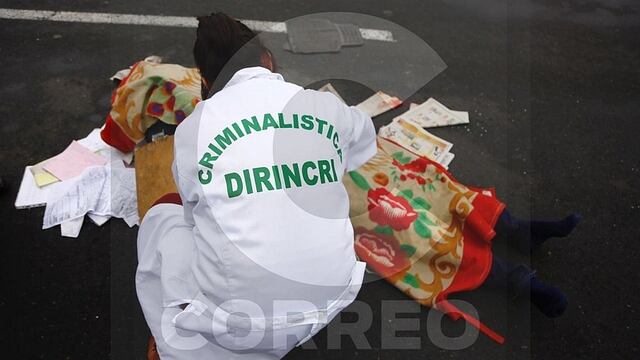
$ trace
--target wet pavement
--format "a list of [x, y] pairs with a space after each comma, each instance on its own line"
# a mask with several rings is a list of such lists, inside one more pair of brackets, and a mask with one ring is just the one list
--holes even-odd
[[[542, 279], [564, 289], [571, 304], [562, 318], [546, 319], [525, 301], [511, 299], [507, 294], [483, 289], [458, 297], [474, 304], [483, 321], [508, 338], [502, 347], [481, 335], [473, 345], [463, 350], [444, 350], [435, 345], [426, 332], [427, 309], [409, 316], [420, 320], [420, 331], [406, 331], [399, 336], [420, 337], [420, 350], [381, 349], [381, 335], [390, 319], [381, 314], [383, 300], [403, 300], [406, 296], [381, 280], [366, 284], [357, 298], [372, 309], [373, 323], [365, 335], [372, 349], [358, 349], [348, 337], [343, 337], [341, 349], [328, 349], [326, 330], [314, 338], [318, 350], [295, 349], [287, 359], [364, 359], [637, 358], [639, 262], [639, 230], [634, 225], [640, 214], [640, 153], [637, 149], [639, 88], [640, 8], [631, 1], [520, 2], [490, 1], [475, 5], [463, 1], [345, 2], [329, 0], [314, 4], [289, 1], [205, 3], [201, 2], [103, 1], [0, 1], [0, 8], [9, 8], [190, 16], [221, 10], [239, 18], [278, 21], [317, 12], [351, 12], [372, 15], [407, 29], [429, 45], [448, 67], [406, 101], [421, 102], [432, 96], [454, 109], [470, 111], [470, 125], [432, 130], [454, 144], [455, 159], [450, 170], [465, 184], [495, 187], [512, 212], [522, 217], [557, 218], [579, 211], [585, 220], [570, 237], [550, 242], [529, 260]], [[136, 228], [130, 229], [122, 220], [112, 220], [100, 228], [86, 220], [78, 239], [60, 238], [59, 229], [41, 230], [43, 208], [15, 210], [13, 204], [25, 165], [33, 164], [61, 152], [71, 140], [81, 138], [102, 124], [109, 107], [111, 73], [153, 53], [170, 62], [190, 65], [194, 29], [144, 26], [66, 23], [0, 19], [0, 62], [2, 70], [0, 121], [2, 176], [10, 187], [0, 195], [3, 240], [0, 307], [6, 320], [0, 340], [12, 359], [143, 359], [148, 333], [136, 298], [133, 277], [136, 264]], [[366, 43], [362, 50], [380, 48], [380, 61], [390, 65], [388, 71], [375, 73], [379, 82], [392, 82], [403, 69], [392, 68], [398, 44]], [[374, 90], [348, 81], [334, 81], [337, 89], [350, 104], [360, 102]], [[296, 71], [296, 60], [280, 50], [283, 75], [304, 77]], [[444, 319], [442, 331], [451, 336], [460, 335], [464, 325]], [[515, 261], [527, 261], [499, 242], [495, 251]], [[378, 127], [405, 110], [407, 106], [375, 118]], [[356, 321], [354, 314], [345, 314], [343, 322]]]

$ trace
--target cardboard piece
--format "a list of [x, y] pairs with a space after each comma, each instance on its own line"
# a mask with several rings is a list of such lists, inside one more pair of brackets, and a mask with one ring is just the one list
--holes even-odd
[[138, 210], [140, 219], [142, 219], [146, 213], [156, 200], [167, 193], [177, 192], [177, 188], [173, 178], [172, 169], [174, 136], [168, 136], [160, 140], [147, 144], [136, 149], [135, 154], [135, 164]]

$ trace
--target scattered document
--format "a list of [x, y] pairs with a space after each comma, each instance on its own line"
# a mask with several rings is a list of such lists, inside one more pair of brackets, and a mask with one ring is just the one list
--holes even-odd
[[373, 95], [356, 106], [359, 109], [367, 114], [372, 118], [383, 113], [398, 107], [402, 104], [402, 101], [396, 97], [391, 96], [381, 91], [378, 91]]
[[112, 216], [104, 215], [100, 215], [92, 213], [88, 213], [88, 215], [87, 215], [92, 222], [98, 226], [101, 226], [108, 221], [111, 217]]
[[116, 165], [117, 161], [109, 166], [89, 167], [78, 177], [65, 182], [64, 190], [56, 197], [47, 202], [43, 224], [43, 230], [90, 213], [102, 216], [111, 216], [123, 218], [130, 227], [138, 223], [135, 177], [135, 169]]
[[448, 169], [455, 156], [455, 154], [448, 152], [443, 158], [443, 160], [439, 163], [446, 169]]
[[134, 168], [126, 168], [124, 164], [131, 164], [134, 153], [125, 154], [105, 143], [100, 136], [101, 129], [96, 128], [87, 137], [73, 142], [60, 154], [32, 166], [26, 166], [15, 203], [17, 209], [46, 206], [43, 224], [44, 229], [59, 225], [62, 237], [78, 237], [84, 222], [84, 215], [88, 215], [89, 219], [98, 226], [102, 226], [112, 217], [121, 217], [131, 227], [139, 223], [136, 197], [135, 172]]
[[[133, 152], [126, 154], [121, 152], [117, 149], [109, 145], [103, 141], [100, 135], [101, 129], [96, 128], [86, 137], [76, 142], [93, 152], [106, 158], [105, 163], [117, 160], [121, 160], [128, 164], [132, 163], [133, 156]], [[43, 167], [56, 158], [55, 156], [30, 167], [32, 173], [36, 184], [41, 187], [61, 181]]]
[[345, 104], [346, 104], [345, 100], [344, 100], [334, 87], [333, 87], [331, 83], [328, 83], [318, 89], [318, 91], [327, 92], [329, 92], [336, 96], [339, 100]]
[[410, 106], [410, 109], [406, 112], [393, 119], [401, 119], [411, 121], [423, 127], [428, 128], [446, 126], [469, 123], [469, 119], [468, 112], [450, 110], [445, 106], [433, 98], [429, 98], [425, 103], [414, 106]]
[[61, 236], [66, 237], [76, 238], [78, 237], [84, 221], [84, 217], [82, 216], [75, 219], [69, 220], [61, 224], [60, 223]]
[[43, 206], [45, 206], [51, 192], [55, 192], [59, 187], [59, 183], [55, 183], [41, 188], [37, 186], [30, 166], [26, 166], [25, 169], [20, 187], [14, 204], [17, 209], [22, 209]]
[[132, 163], [134, 151], [127, 154], [121, 152], [117, 149], [111, 146], [102, 140], [100, 135], [101, 129], [95, 128], [89, 135], [84, 138], [76, 141], [88, 149], [106, 158], [108, 163], [118, 160], [121, 160], [128, 164]]
[[38, 187], [42, 187], [60, 181], [60, 180], [44, 169], [43, 166], [52, 160], [54, 158], [50, 158], [37, 164], [30, 167], [30, 169], [33, 175], [35, 183]]
[[447, 161], [450, 163], [453, 157], [447, 155], [452, 148], [453, 144], [430, 133], [414, 123], [401, 119], [397, 119], [380, 129], [379, 135], [384, 138], [392, 141], [403, 147], [420, 155], [442, 164]]
[[105, 165], [107, 161], [106, 158], [94, 153], [90, 150], [76, 141], [72, 141], [72, 143], [60, 154], [44, 165], [43, 168], [57, 178], [64, 181], [80, 175], [83, 171], [85, 169], [91, 166], [100, 166]]

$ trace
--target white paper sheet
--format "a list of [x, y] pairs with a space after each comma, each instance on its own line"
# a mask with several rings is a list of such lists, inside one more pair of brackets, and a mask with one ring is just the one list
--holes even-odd
[[357, 105], [355, 107], [359, 109], [370, 116], [372, 118], [397, 107], [401, 105], [402, 101], [396, 97], [387, 94], [381, 91], [378, 91], [373, 95]]
[[64, 182], [66, 187], [56, 198], [47, 202], [43, 223], [43, 230], [83, 215], [89, 212], [103, 216], [113, 216], [125, 219], [129, 223], [137, 223], [137, 206], [135, 180], [135, 171], [131, 168], [125, 168], [115, 162], [109, 166], [87, 168], [79, 177]]
[[328, 83], [318, 89], [318, 91], [325, 92], [329, 92], [336, 96], [342, 103], [346, 104], [345, 100], [342, 97], [333, 86], [331, 83]]
[[405, 148], [413, 152], [437, 162], [442, 163], [451, 149], [453, 144], [424, 130], [420, 125], [401, 119], [395, 119], [389, 124], [380, 128], [378, 135], [392, 141]]
[[36, 185], [35, 180], [29, 166], [28, 165], [25, 169], [20, 187], [14, 204], [17, 209], [22, 209], [43, 206], [45, 206], [52, 192], [54, 193], [59, 189], [61, 184], [60, 182], [40, 187]]
[[426, 102], [416, 106], [410, 106], [410, 109], [406, 112], [393, 119], [395, 120], [402, 119], [416, 123], [425, 128], [448, 126], [469, 123], [469, 117], [467, 112], [461, 111], [455, 111], [448, 108], [433, 98], [429, 98]]
[[127, 225], [131, 228], [135, 226], [135, 225], [139, 225], [139, 217], [137, 213], [124, 218], [123, 219]]
[[[449, 109], [450, 112], [452, 113], [457, 117], [467, 123], [469, 122], [469, 117], [468, 112], [464, 111], [458, 111]], [[409, 110], [413, 109], [418, 106], [420, 106], [420, 104], [416, 103], [410, 103]]]
[[440, 163], [445, 169], [448, 169], [450, 164], [453, 160], [456, 154], [449, 152], [448, 153], [444, 155], [442, 161], [441, 159]]
[[69, 220], [60, 224], [61, 236], [66, 237], [77, 238], [81, 230], [84, 220], [84, 215], [75, 219]]
[[98, 226], [101, 226], [108, 221], [111, 217], [112, 216], [98, 215], [90, 212], [87, 215], [92, 222]]
[[121, 152], [117, 149], [104, 142], [101, 137], [100, 134], [101, 129], [97, 128], [84, 138], [77, 141], [77, 142], [91, 150], [91, 151], [96, 152], [108, 159], [108, 162], [113, 162], [117, 160], [121, 160], [128, 164], [132, 163], [133, 156], [133, 152], [126, 154]]

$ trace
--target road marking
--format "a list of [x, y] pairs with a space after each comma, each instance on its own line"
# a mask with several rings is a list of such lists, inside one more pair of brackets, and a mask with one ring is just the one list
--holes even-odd
[[[146, 15], [105, 13], [83, 12], [54, 11], [46, 10], [29, 10], [0, 8], [0, 19], [29, 20], [88, 23], [136, 25], [197, 28], [197, 20], [193, 17], [166, 16]], [[253, 30], [259, 32], [282, 33], [286, 33], [287, 30], [285, 22], [278, 22], [255, 20], [240, 20]], [[363, 38], [367, 40], [371, 40], [389, 42], [394, 42], [393, 34], [389, 31], [376, 29], [361, 28], [360, 32]]]

